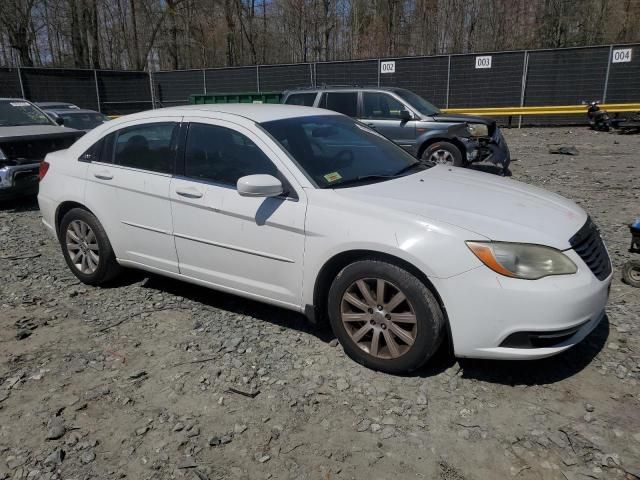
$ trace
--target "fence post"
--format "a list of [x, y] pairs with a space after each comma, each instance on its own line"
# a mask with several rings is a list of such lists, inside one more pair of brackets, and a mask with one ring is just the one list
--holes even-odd
[[260, 92], [260, 86], [259, 69], [259, 65], [256, 65], [256, 78], [257, 92]]
[[98, 109], [98, 112], [102, 112], [101, 107], [101, 101], [100, 97], [98, 81], [97, 74], [97, 70], [93, 68], [94, 74], [94, 80], [96, 92], [96, 96]]
[[17, 66], [17, 71], [19, 82], [21, 93], [23, 99], [26, 99], [25, 93], [22, 76], [21, 70], [20, 66]]
[[377, 86], [380, 87], [380, 79], [381, 63], [381, 59], [378, 59], [377, 70]]
[[[523, 68], [521, 88], [520, 103], [520, 107], [524, 106], [525, 101], [526, 87], [527, 85], [528, 69], [529, 53], [526, 49], [524, 52]], [[518, 128], [521, 128], [522, 120], [522, 115], [520, 115], [518, 122]]]
[[317, 88], [317, 64], [315, 61], [313, 64], [313, 87], [316, 88]]
[[203, 93], [205, 94], [207, 93], [206, 78], [206, 69], [203, 68], [202, 70], [203, 80]]
[[156, 104], [154, 90], [153, 74], [150, 69], [148, 72], [150, 89], [150, 94], [152, 106], [152, 109], [155, 109], [155, 102]]
[[449, 100], [450, 84], [451, 64], [451, 55], [448, 55], [447, 79], [446, 92], [446, 99], [445, 108], [449, 108]]
[[608, 62], [606, 72], [603, 94], [602, 99], [602, 103], [606, 103], [606, 99], [609, 79], [610, 69], [612, 61], [613, 49], [613, 45], [610, 45], [608, 58]]

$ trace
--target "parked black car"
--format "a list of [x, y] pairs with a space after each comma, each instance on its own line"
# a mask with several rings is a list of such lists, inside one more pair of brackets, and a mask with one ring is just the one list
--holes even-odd
[[355, 118], [384, 135], [416, 156], [429, 162], [462, 166], [466, 166], [474, 162], [489, 161], [502, 167], [503, 173], [509, 173], [510, 153], [506, 142], [494, 120], [488, 118], [463, 115], [453, 115], [442, 113], [438, 108], [415, 93], [402, 88], [368, 87], [326, 87], [298, 89], [284, 92], [282, 103], [289, 104], [311, 106], [333, 110]]
[[109, 120], [109, 117], [99, 112], [91, 110], [75, 108], [61, 109], [51, 109], [45, 108], [44, 111], [60, 125], [87, 132]]
[[40, 109], [30, 102], [23, 99], [0, 98], [0, 201], [24, 195], [36, 194], [38, 190], [38, 175], [40, 164], [48, 152], [65, 149], [75, 142], [84, 132], [60, 126], [56, 123]]

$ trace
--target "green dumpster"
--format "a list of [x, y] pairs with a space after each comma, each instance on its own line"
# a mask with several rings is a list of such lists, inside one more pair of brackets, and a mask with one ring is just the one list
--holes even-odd
[[190, 104], [210, 104], [233, 103], [262, 103], [277, 104], [281, 103], [282, 92], [240, 92], [238, 93], [218, 93], [196, 94], [190, 95]]

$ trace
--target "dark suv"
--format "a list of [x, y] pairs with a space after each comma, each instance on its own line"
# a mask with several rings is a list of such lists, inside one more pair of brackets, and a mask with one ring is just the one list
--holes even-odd
[[503, 173], [509, 173], [510, 153], [508, 147], [495, 121], [491, 119], [464, 115], [445, 115], [436, 107], [415, 93], [402, 88], [366, 87], [324, 87], [326, 88], [298, 89], [284, 92], [282, 103], [296, 105], [313, 106], [336, 111], [357, 119], [363, 123], [376, 130], [409, 151], [418, 158], [435, 163], [465, 166], [475, 162], [488, 161], [501, 166]]

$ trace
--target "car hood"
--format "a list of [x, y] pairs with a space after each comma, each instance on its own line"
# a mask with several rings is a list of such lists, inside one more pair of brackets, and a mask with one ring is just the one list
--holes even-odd
[[19, 140], [24, 138], [22, 137], [52, 137], [57, 135], [64, 136], [82, 135], [81, 133], [73, 129], [55, 125], [26, 125], [24, 126], [0, 126], [0, 140]]
[[586, 222], [587, 214], [574, 202], [550, 192], [512, 180], [481, 172], [446, 166], [437, 166], [422, 172], [392, 180], [353, 188], [335, 189], [336, 194], [383, 208], [390, 208], [417, 215], [427, 219], [451, 224], [469, 231], [469, 240], [478, 239], [478, 235], [492, 240], [540, 244], [564, 250], [570, 248], [569, 240]]
[[488, 125], [495, 123], [494, 119], [484, 117], [459, 114], [449, 114], [443, 113], [432, 116], [433, 120], [437, 122], [456, 123], [476, 123]]

